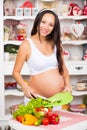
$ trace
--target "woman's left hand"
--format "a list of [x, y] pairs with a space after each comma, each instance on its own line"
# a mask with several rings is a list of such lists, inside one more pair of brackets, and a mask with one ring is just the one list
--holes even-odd
[[72, 93], [72, 86], [65, 86], [64, 90], [62, 91], [64, 92], [68, 92]]

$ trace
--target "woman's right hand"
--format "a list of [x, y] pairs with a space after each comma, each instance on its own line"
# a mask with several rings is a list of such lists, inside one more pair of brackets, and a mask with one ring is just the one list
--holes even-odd
[[33, 95], [35, 95], [34, 91], [28, 84], [24, 84], [26, 85], [22, 86], [22, 91], [23, 91], [25, 96], [28, 98], [33, 98]]

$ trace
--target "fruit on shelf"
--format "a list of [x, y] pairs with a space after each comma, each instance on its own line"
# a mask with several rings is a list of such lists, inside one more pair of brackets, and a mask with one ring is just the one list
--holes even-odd
[[18, 41], [23, 40], [24, 40], [24, 39], [23, 35], [17, 35], [16, 40], [20, 40]]
[[5, 86], [4, 84], [5, 88], [6, 89], [16, 89], [17, 87], [17, 82], [5, 82]]

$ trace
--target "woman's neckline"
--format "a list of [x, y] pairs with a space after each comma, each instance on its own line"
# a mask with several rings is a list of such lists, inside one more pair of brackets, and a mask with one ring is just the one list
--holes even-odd
[[46, 57], [50, 57], [54, 55], [55, 47], [56, 47], [55, 45], [54, 50], [52, 54], [47, 54], [49, 55], [44, 54], [41, 50], [40, 52], [39, 48], [35, 45], [35, 41], [30, 37], [31, 40], [33, 44], [37, 50], [40, 54]]

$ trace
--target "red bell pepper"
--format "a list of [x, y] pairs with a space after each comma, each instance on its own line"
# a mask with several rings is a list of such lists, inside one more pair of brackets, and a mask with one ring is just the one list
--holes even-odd
[[51, 114], [50, 112], [48, 116], [49, 120], [49, 123], [52, 124], [59, 124], [60, 119], [58, 114], [56, 113], [51, 112]]

